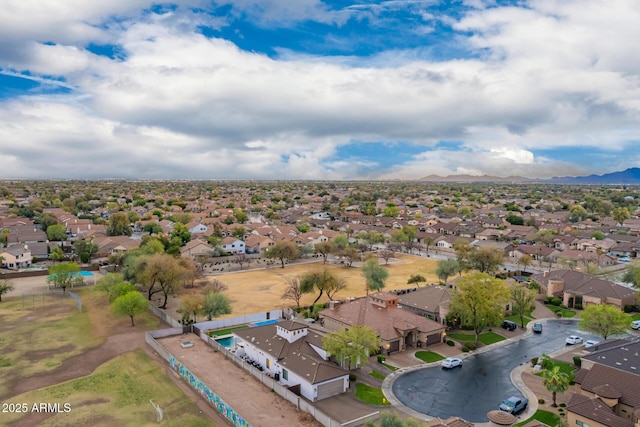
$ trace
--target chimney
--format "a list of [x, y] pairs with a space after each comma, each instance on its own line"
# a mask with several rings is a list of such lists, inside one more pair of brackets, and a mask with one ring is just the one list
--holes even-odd
[[331, 300], [329, 303], [329, 307], [332, 311], [340, 305], [340, 301]]
[[543, 273], [543, 277], [547, 277], [549, 273], [548, 271], [544, 271]]

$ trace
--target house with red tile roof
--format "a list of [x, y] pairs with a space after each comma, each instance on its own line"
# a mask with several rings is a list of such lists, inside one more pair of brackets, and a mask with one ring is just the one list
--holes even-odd
[[332, 302], [329, 308], [320, 312], [319, 317], [324, 327], [330, 330], [339, 330], [353, 326], [367, 326], [375, 331], [382, 342], [382, 349], [388, 353], [405, 350], [412, 347], [423, 347], [442, 342], [445, 326], [435, 321], [398, 307], [399, 296], [388, 292], [378, 292], [365, 297], [342, 303]]

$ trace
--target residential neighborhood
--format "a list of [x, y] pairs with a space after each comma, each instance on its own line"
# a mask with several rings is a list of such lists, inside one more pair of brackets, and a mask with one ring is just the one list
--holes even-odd
[[[578, 318], [591, 307], [609, 306], [633, 320], [640, 317], [633, 273], [640, 262], [640, 192], [636, 187], [610, 188], [469, 184], [371, 183], [134, 182], [3, 181], [0, 205], [0, 278], [5, 284], [3, 300], [18, 297], [24, 306], [25, 291], [15, 292], [24, 279], [56, 289], [55, 269], [67, 265], [99, 275], [95, 288], [116, 292], [100, 278], [129, 281], [165, 326], [145, 333], [146, 348], [190, 383], [193, 377], [208, 388], [194, 388], [214, 410], [227, 385], [215, 382], [188, 354], [205, 356], [213, 348], [235, 366], [293, 404], [292, 412], [314, 413], [318, 425], [365, 425], [393, 408], [392, 416], [410, 416], [434, 425], [469, 425], [495, 421], [498, 402], [464, 416], [444, 405], [437, 411], [419, 408], [405, 395], [402, 374], [420, 368], [429, 373], [441, 358], [460, 357], [461, 375], [475, 367], [464, 362], [468, 356], [530, 338], [530, 321]], [[626, 337], [607, 339], [589, 353], [564, 348], [564, 335], [548, 339], [554, 328], [546, 325], [540, 339], [583, 360], [575, 376], [576, 388], [555, 416], [589, 425], [632, 426], [640, 417], [623, 374], [618, 385], [592, 380], [602, 370], [619, 368], [596, 362], [615, 357], [601, 352], [628, 351], [639, 336], [625, 324]], [[476, 273], [505, 291], [492, 291], [486, 319], [468, 319], [458, 300]], [[357, 355], [326, 350], [327, 342], [359, 327], [371, 331], [371, 342]], [[236, 425], [260, 425], [241, 401], [225, 401], [227, 420]], [[380, 403], [361, 401], [349, 411], [342, 408], [366, 386], [380, 393]], [[532, 394], [520, 417], [555, 409]], [[518, 287], [532, 295], [528, 303], [519, 302]], [[499, 328], [503, 319], [512, 321], [516, 330]], [[525, 418], [502, 419], [503, 426]], [[81, 295], [92, 290], [69, 288]], [[524, 386], [541, 387], [534, 380]]]

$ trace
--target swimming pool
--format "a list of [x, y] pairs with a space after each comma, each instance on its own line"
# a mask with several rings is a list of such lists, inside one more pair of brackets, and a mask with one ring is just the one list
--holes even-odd
[[280, 320], [278, 319], [271, 319], [269, 320], [254, 322], [250, 325], [252, 326], [261, 326], [273, 324], [278, 322]]
[[215, 339], [216, 343], [217, 342], [224, 347], [228, 349], [230, 349], [234, 348], [236, 344], [235, 338], [233, 335], [222, 338]]

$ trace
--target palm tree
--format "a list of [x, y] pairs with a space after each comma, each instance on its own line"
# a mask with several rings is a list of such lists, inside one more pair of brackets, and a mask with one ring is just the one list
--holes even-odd
[[552, 393], [553, 407], [557, 407], [556, 398], [556, 394], [559, 393], [565, 392], [568, 388], [571, 382], [571, 378], [569, 374], [560, 371], [560, 366], [553, 366], [548, 369], [545, 369], [542, 373], [544, 380], [544, 385], [546, 389]]

